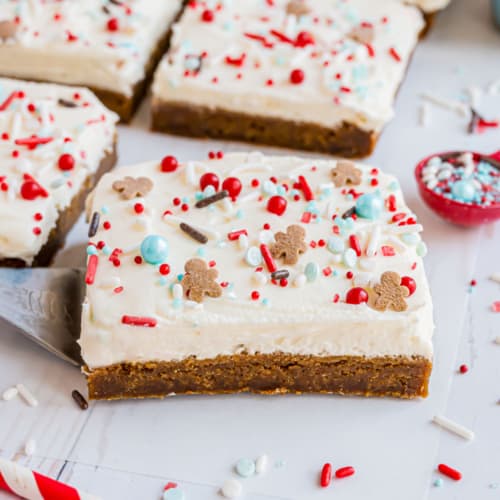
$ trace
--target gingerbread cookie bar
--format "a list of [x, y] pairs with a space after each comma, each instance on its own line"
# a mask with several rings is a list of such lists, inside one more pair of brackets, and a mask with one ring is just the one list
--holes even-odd
[[0, 266], [19, 267], [49, 265], [58, 249], [63, 245], [65, 237], [81, 213], [86, 196], [101, 175], [112, 167], [116, 160], [115, 148], [117, 115], [104, 107], [88, 89], [48, 84], [42, 84], [0, 78]]
[[130, 120], [145, 91], [157, 63], [167, 48], [171, 24], [181, 9], [183, 0], [128, 0], [124, 1], [104, 0], [88, 0], [34, 1], [15, 0], [0, 3], [0, 76], [84, 86], [91, 88], [107, 107], [118, 113], [124, 122]]
[[338, 154], [351, 157], [369, 155], [383, 127], [393, 116], [393, 102], [424, 23], [420, 10], [397, 1], [349, 0], [338, 2], [327, 2], [323, 0], [276, 0], [268, 3], [258, 0], [235, 0], [216, 9], [208, 9], [203, 1], [191, 1], [173, 31], [171, 48], [158, 67], [153, 84], [153, 130], [189, 136], [223, 138]]
[[432, 360], [432, 306], [422, 260], [426, 250], [415, 215], [406, 205], [396, 179], [377, 170], [345, 160], [331, 161], [265, 156], [259, 153], [211, 154], [212, 160], [180, 163], [173, 157], [120, 169], [104, 176], [88, 201], [88, 217], [99, 221], [88, 244], [87, 294], [83, 309], [81, 344], [91, 399], [159, 397], [173, 394], [222, 393], [248, 391], [270, 394], [311, 392], [411, 398], [426, 395]]

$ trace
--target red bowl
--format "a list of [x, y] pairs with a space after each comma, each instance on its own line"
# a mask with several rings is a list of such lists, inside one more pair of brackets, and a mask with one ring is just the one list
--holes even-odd
[[[446, 152], [429, 155], [418, 163], [415, 169], [415, 176], [418, 186], [420, 195], [429, 208], [441, 217], [446, 220], [457, 225], [471, 227], [494, 221], [500, 219], [500, 204], [485, 206], [473, 204], [468, 204], [447, 198], [435, 192], [426, 186], [422, 179], [422, 170], [429, 160], [433, 157], [462, 152]], [[487, 160], [489, 159], [495, 161], [496, 163], [500, 162], [500, 150], [490, 155], [483, 155], [479, 153], [472, 152], [475, 159], [480, 158]], [[500, 169], [500, 167], [496, 165], [495, 166]]]

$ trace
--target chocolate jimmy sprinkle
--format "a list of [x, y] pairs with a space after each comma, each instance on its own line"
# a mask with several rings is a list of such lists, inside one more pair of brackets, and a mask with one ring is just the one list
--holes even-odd
[[344, 219], [351, 217], [356, 213], [356, 208], [357, 207], [353, 206], [342, 214], [341, 218]]
[[58, 104], [61, 106], [69, 108], [73, 108], [77, 107], [77, 104], [72, 101], [60, 98], [58, 100]]
[[88, 237], [91, 238], [97, 233], [97, 228], [98, 230], [100, 220], [100, 216], [98, 212], [94, 212], [91, 219], [88, 231]]
[[195, 205], [196, 208], [203, 208], [221, 200], [225, 198], [229, 195], [228, 191], [224, 190], [215, 193], [215, 194], [206, 198], [199, 200]]
[[470, 109], [471, 115], [471, 117], [468, 125], [467, 130], [469, 134], [474, 134], [476, 130], [478, 123], [482, 118], [481, 115], [478, 114], [476, 110], [471, 107]]
[[289, 271], [285, 269], [281, 269], [283, 270], [278, 270], [272, 273], [271, 272], [271, 277], [273, 280], [277, 280], [286, 279], [289, 277]]
[[87, 410], [89, 405], [87, 401], [84, 397], [79, 391], [75, 389], [75, 390], [72, 391], [72, 397], [74, 400], [82, 410]]
[[203, 234], [199, 231], [191, 226], [181, 221], [180, 225], [180, 229], [190, 236], [192, 238], [200, 243], [205, 244], [206, 244], [208, 240], [207, 236]]
[[102, 11], [106, 14], [108, 15], [112, 13], [110, 11], [109, 8], [104, 5], [102, 7]]

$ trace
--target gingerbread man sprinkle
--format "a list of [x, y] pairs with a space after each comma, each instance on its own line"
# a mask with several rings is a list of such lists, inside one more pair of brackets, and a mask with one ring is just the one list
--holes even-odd
[[373, 308], [380, 311], [384, 311], [390, 309], [397, 312], [401, 312], [407, 310], [407, 305], [405, 298], [409, 296], [409, 289], [405, 286], [401, 286], [401, 278], [397, 272], [387, 271], [382, 274], [380, 284], [375, 285], [373, 289], [376, 295], [373, 304]]
[[356, 167], [354, 163], [346, 160], [341, 160], [337, 162], [336, 167], [332, 169], [331, 173], [333, 178], [333, 181], [336, 187], [341, 187], [351, 185], [360, 185], [362, 178], [362, 174], [361, 170]]
[[353, 28], [348, 35], [349, 38], [361, 44], [370, 44], [373, 42], [375, 34], [374, 30], [375, 29], [371, 26], [360, 25]]
[[116, 181], [112, 184], [112, 188], [119, 193], [123, 199], [128, 200], [138, 197], [146, 196], [151, 190], [153, 186], [153, 182], [148, 178], [144, 177], [134, 178], [127, 175], [124, 179]]
[[286, 6], [286, 10], [287, 14], [292, 15], [299, 17], [304, 16], [310, 13], [310, 9], [308, 5], [304, 1], [298, 0], [290, 0]]
[[276, 242], [270, 246], [270, 252], [274, 258], [284, 258], [284, 263], [288, 265], [292, 265], [297, 263], [300, 254], [304, 253], [307, 249], [307, 246], [304, 240], [306, 234], [304, 229], [298, 225], [292, 225], [287, 227], [286, 233], [280, 232], [276, 233], [275, 238]]
[[199, 303], [203, 301], [205, 295], [216, 298], [222, 296], [222, 290], [219, 284], [215, 281], [218, 275], [218, 271], [213, 268], [209, 268], [204, 260], [196, 258], [188, 260], [185, 264], [185, 274], [181, 282], [185, 294], [189, 299]]

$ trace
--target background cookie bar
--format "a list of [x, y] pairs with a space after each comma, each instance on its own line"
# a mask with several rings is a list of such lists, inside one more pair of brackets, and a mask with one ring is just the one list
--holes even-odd
[[235, 0], [216, 9], [206, 8], [202, 2], [190, 2], [174, 30], [170, 51], [161, 62], [156, 74], [153, 89], [153, 130], [185, 135], [233, 139], [352, 156], [363, 156], [371, 153], [381, 129], [393, 116], [393, 102], [424, 23], [419, 10], [396, 1], [349, 0], [342, 2], [326, 2], [322, 0], [277, 0], [271, 3], [258, 0]]
[[419, 235], [422, 228], [404, 201], [397, 180], [373, 168], [343, 160], [322, 161], [251, 154], [216, 155], [212, 160], [179, 164], [174, 157], [120, 169], [103, 177], [89, 201], [89, 217], [100, 220], [88, 245], [87, 296], [84, 306], [81, 343], [91, 397], [99, 400], [189, 393], [219, 393], [249, 391], [265, 393], [314, 392], [405, 397], [425, 396], [432, 362], [432, 305], [421, 257], [426, 249]]
[[48, 265], [59, 248], [63, 245], [66, 234], [80, 215], [86, 195], [100, 176], [112, 167], [116, 161], [115, 148], [115, 124], [119, 117], [106, 109], [91, 92], [86, 89], [49, 84], [32, 83], [0, 78], [0, 265], [12, 267], [37, 266]]
[[0, 75], [31, 80], [45, 81], [90, 87], [107, 107], [117, 112], [123, 121], [128, 121], [143, 95], [156, 64], [167, 47], [170, 26], [180, 9], [183, 0], [171, 0], [160, 2], [156, 0], [132, 0], [125, 2], [94, 0], [79, 1], [68, 0], [43, 2], [39, 0], [31, 1], [16, 0], [0, 3]]

